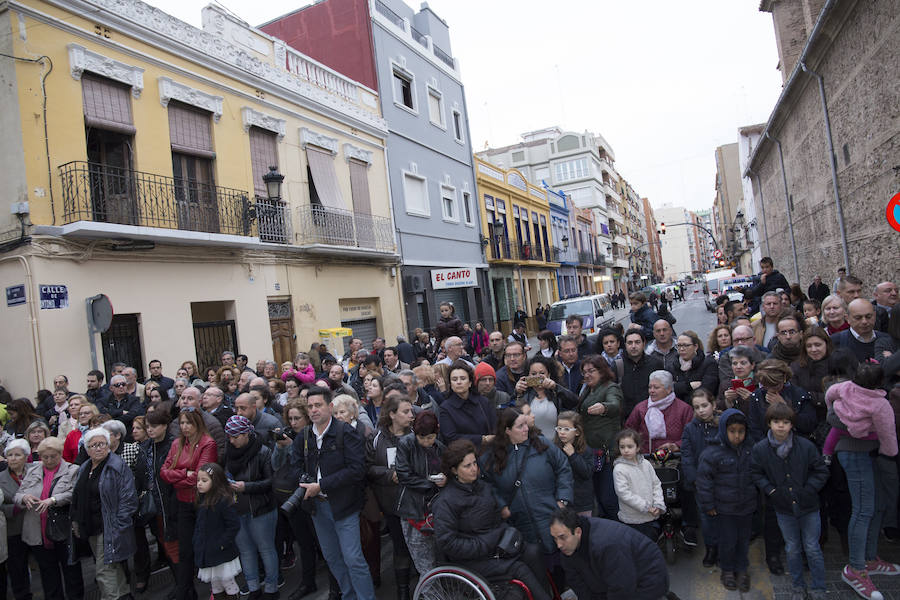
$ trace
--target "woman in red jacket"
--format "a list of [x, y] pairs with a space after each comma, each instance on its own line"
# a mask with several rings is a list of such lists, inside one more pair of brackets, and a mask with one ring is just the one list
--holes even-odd
[[196, 515], [194, 503], [196, 492], [197, 472], [202, 465], [217, 462], [216, 442], [208, 435], [206, 427], [200, 413], [188, 408], [183, 408], [179, 416], [180, 437], [174, 441], [160, 471], [160, 478], [175, 487], [177, 500], [177, 534], [179, 546], [179, 558], [176, 570], [176, 600], [193, 600], [197, 597], [193, 583], [194, 566], [193, 553], [193, 535]]

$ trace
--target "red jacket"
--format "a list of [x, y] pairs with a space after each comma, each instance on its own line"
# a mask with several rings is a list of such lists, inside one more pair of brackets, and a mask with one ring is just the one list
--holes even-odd
[[[663, 413], [666, 429], [666, 439], [653, 439], [653, 450], [666, 443], [672, 443], [681, 448], [683, 428], [694, 419], [693, 407], [676, 398], [673, 402]], [[642, 440], [640, 453], [649, 453], [649, 436], [645, 418], [648, 408], [648, 401], [644, 400], [636, 405], [626, 421], [625, 426], [639, 432]]]
[[64, 461], [74, 464], [79, 451], [79, 444], [82, 433], [78, 427], [69, 432], [66, 437], [64, 442], [62, 456]]
[[[174, 441], [160, 470], [160, 477], [175, 488], [178, 501], [185, 502], [193, 502], [195, 498], [197, 481], [196, 472], [204, 464], [217, 462], [217, 450], [215, 441], [208, 435], [204, 434], [193, 448], [188, 447], [180, 451], [185, 438], [181, 437]], [[188, 471], [192, 472], [189, 476]]]

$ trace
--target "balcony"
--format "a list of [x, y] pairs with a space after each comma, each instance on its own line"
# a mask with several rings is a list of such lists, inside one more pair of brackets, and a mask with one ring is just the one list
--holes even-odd
[[[63, 211], [62, 222], [66, 225], [78, 222], [88, 222], [225, 235], [255, 237], [262, 226], [261, 241], [286, 244], [290, 242], [290, 218], [283, 205], [273, 205], [266, 199], [264, 205], [255, 205], [246, 191], [222, 187], [188, 179], [178, 178], [120, 168], [99, 163], [75, 161], [59, 166]], [[114, 233], [116, 229], [106, 228], [107, 233]]]
[[395, 249], [393, 232], [390, 218], [354, 212], [347, 210], [328, 207], [317, 204], [298, 207], [298, 245], [320, 245], [329, 247], [352, 248], [382, 252], [393, 253]]
[[[486, 251], [488, 260], [503, 260], [527, 262], [534, 261], [545, 261], [545, 254], [543, 246], [538, 245], [507, 243], [503, 241], [498, 242], [496, 241], [487, 247]], [[560, 253], [558, 248], [552, 248], [549, 256], [546, 257], [546, 262], [559, 262]]]

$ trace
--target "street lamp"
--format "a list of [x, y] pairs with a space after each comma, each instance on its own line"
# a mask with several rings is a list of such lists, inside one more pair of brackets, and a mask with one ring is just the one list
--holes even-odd
[[563, 245], [563, 250], [567, 250], [569, 246], [569, 237], [566, 235], [564, 235], [561, 240]]
[[266, 187], [268, 199], [272, 201], [280, 200], [282, 184], [285, 178], [282, 174], [279, 173], [277, 166], [269, 166], [269, 172], [262, 176], [264, 182]]

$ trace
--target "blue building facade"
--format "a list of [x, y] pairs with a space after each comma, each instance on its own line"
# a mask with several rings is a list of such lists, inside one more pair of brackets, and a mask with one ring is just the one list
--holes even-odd
[[542, 179], [542, 184], [548, 195], [550, 210], [552, 234], [555, 246], [554, 253], [558, 254], [560, 266], [557, 271], [557, 280], [560, 299], [579, 294], [579, 290], [576, 269], [578, 262], [578, 253], [575, 247], [575, 241], [569, 239], [570, 225], [570, 200], [564, 192], [554, 190]]

